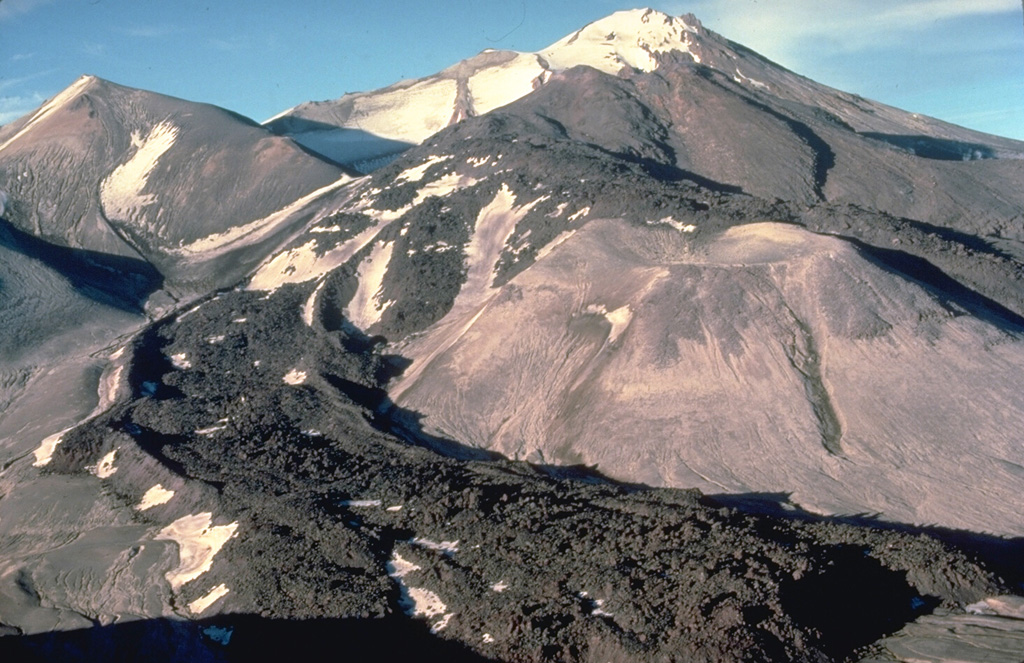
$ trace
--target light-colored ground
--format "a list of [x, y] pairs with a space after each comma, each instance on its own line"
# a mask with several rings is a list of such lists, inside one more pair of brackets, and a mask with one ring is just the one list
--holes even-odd
[[696, 487], [711, 493], [788, 493], [796, 504], [818, 513], [879, 513], [892, 520], [1017, 535], [1024, 534], [1024, 515], [1015, 507], [1024, 488], [1024, 452], [1017, 437], [1024, 424], [1024, 340], [981, 319], [948, 309], [926, 288], [871, 261], [848, 243], [788, 225], [765, 223], [734, 228], [700, 251], [681, 233], [667, 227], [634, 228], [617, 221], [595, 221], [501, 289], [491, 289], [471, 316], [459, 306], [416, 341], [399, 349], [415, 361], [393, 391], [400, 405], [426, 414], [427, 430], [517, 457], [549, 462], [584, 462], [614, 477], [657, 485]]

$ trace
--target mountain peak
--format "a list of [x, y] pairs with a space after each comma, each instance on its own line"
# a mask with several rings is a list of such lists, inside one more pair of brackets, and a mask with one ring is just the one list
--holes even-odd
[[616, 12], [586, 26], [538, 53], [555, 69], [565, 69], [578, 65], [588, 65], [605, 72], [615, 74], [628, 66], [648, 73], [658, 67], [657, 55], [671, 52], [688, 53], [697, 63], [701, 59], [693, 49], [696, 44], [694, 37], [703, 27], [693, 16], [675, 17], [650, 8], [642, 8]]

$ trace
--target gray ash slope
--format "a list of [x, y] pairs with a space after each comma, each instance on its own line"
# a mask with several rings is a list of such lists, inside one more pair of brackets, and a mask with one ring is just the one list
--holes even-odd
[[166, 280], [165, 287], [181, 298], [235, 282], [268, 248], [258, 248], [280, 230], [273, 215], [292, 202], [343, 177], [344, 171], [302, 151], [293, 142], [274, 136], [251, 121], [223, 109], [121, 86], [85, 75], [34, 113], [0, 129], [0, 189], [6, 196], [4, 219], [16, 228], [55, 245], [126, 257], [148, 263]]
[[[157, 227], [192, 185], [173, 148], [210, 141], [206, 120], [172, 130], [148, 114], [89, 135], [127, 150], [89, 171], [89, 184], [49, 182], [71, 207], [129, 200], [123, 219], [96, 236], [72, 214], [53, 230], [37, 221], [51, 193], [7, 173], [2, 304], [26, 316], [12, 326], [34, 352], [37, 332], [71, 348], [4, 363], [4, 388], [14, 395], [0, 420], [0, 619], [3, 649], [23, 658], [131, 658], [135, 642], [166, 643], [165, 659], [233, 660], [281, 647], [272, 640], [341, 634], [370, 655], [385, 633], [412, 638], [407, 649], [388, 641], [383, 653], [450, 660], [909, 660], [927, 650], [938, 660], [1012, 660], [1022, 647], [1020, 553], [1022, 316], [1018, 176], [1022, 146], [829, 92], [685, 21], [690, 30], [666, 19], [688, 49], [635, 60], [629, 33], [567, 36], [565, 48], [612, 42], [632, 68], [557, 58], [537, 90], [477, 118], [466, 105], [458, 122], [369, 176], [349, 182], [339, 170], [224, 112], [204, 107], [252, 156], [250, 139], [295, 158], [254, 160], [263, 180], [295, 187], [269, 190], [261, 211], [195, 208], [161, 233]], [[68, 112], [109, 104], [85, 78], [64, 97], [0, 133], [0, 162], [64, 153]], [[152, 296], [174, 285], [192, 294], [225, 287], [149, 325], [144, 318], [171, 305]], [[525, 63], [500, 53], [452, 69], [446, 81], [486, 67]], [[211, 166], [238, 201], [251, 179]], [[138, 265], [140, 276], [110, 284], [94, 275]], [[18, 308], [37, 286], [50, 293], [40, 309]], [[69, 305], [85, 320], [49, 325]], [[102, 82], [112, 102], [138, 95]], [[131, 228], [145, 236], [131, 251], [121, 244]], [[767, 505], [793, 516], [743, 514]], [[56, 177], [50, 156], [35, 166]], [[724, 63], [742, 57], [734, 78]], [[132, 187], [102, 187], [121, 176]], [[648, 27], [655, 13], [633, 12]]]

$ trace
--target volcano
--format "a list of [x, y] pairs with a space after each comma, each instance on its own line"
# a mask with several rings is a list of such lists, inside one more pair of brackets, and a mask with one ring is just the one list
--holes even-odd
[[1024, 284], [1024, 143], [979, 133], [847, 94], [810, 81], [703, 27], [693, 15], [674, 17], [649, 9], [614, 13], [535, 53], [486, 51], [429, 77], [289, 109], [261, 125], [228, 111], [83, 77], [39, 110], [0, 130], [0, 320], [0, 634], [0, 651], [25, 659], [231, 660], [283, 654], [294, 640], [343, 636], [361, 656], [467, 660], [911, 661], [1017, 660], [1024, 647], [1021, 546], [1024, 529]]

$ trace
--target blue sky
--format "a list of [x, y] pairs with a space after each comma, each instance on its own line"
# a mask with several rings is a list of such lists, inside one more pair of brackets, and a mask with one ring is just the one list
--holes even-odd
[[[121, 84], [223, 106], [260, 121], [303, 101], [335, 98], [348, 91], [375, 89], [405, 78], [427, 75], [489, 47], [534, 51], [613, 11], [641, 5], [599, 0], [315, 0], [226, 2], [222, 0], [0, 0], [0, 124], [29, 112], [86, 72]], [[850, 92], [988, 132], [1024, 139], [1024, 19], [1020, 0], [652, 0], [645, 4], [672, 14], [692, 12], [709, 27], [808, 77]]]

